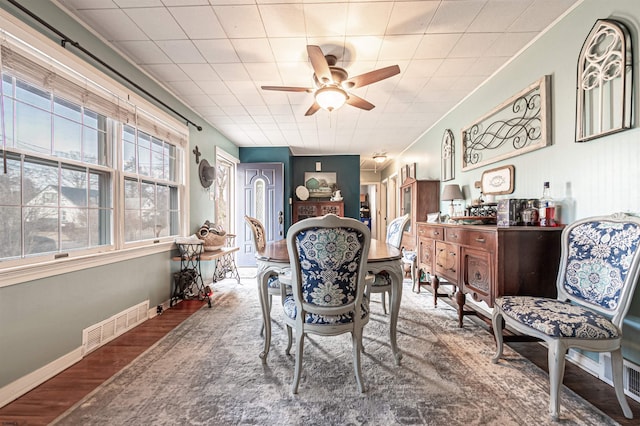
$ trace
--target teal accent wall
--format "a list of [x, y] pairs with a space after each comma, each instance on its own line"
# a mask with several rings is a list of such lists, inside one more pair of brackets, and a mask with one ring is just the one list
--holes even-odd
[[360, 186], [360, 155], [337, 155], [335, 156], [298, 156], [293, 158], [293, 188], [304, 184], [304, 178], [305, 172], [316, 172], [316, 162], [321, 162], [321, 172], [336, 172], [337, 185], [341, 192], [344, 202], [345, 216], [358, 219], [360, 206], [359, 200]]

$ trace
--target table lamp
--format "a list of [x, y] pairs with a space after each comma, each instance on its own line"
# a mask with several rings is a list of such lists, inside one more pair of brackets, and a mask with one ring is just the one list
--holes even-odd
[[449, 209], [449, 216], [452, 217], [454, 216], [454, 205], [453, 200], [460, 200], [464, 199], [460, 186], [456, 184], [449, 184], [445, 186], [442, 195], [442, 200], [447, 201], [451, 201]]

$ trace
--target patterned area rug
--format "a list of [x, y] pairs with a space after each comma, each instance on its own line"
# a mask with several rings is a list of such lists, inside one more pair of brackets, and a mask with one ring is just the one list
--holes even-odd
[[[364, 332], [363, 376], [368, 390], [363, 394], [358, 392], [353, 370], [350, 335], [331, 337], [309, 336], [305, 341], [303, 372], [298, 395], [290, 394], [294, 357], [285, 355], [286, 333], [282, 325], [280, 299], [274, 298], [272, 347], [265, 365], [258, 356], [262, 346], [260, 331], [260, 312], [255, 279], [243, 277], [241, 284], [228, 279], [215, 284], [213, 307], [200, 310], [106, 383], [55, 421], [58, 425], [228, 425], [232, 424], [289, 425], [535, 425], [554, 424], [548, 415], [548, 375], [506, 346], [504, 359], [497, 366], [491, 363], [494, 347], [492, 336], [483, 328], [466, 319], [463, 329], [457, 327], [455, 310], [442, 301], [435, 309], [429, 292], [413, 293], [409, 280], [405, 282], [398, 328], [398, 343], [404, 354], [401, 367], [394, 364], [388, 336], [388, 317], [383, 314], [379, 295], [373, 295], [371, 319]], [[618, 424], [568, 389], [562, 388], [560, 424], [569, 425], [607, 425]]]

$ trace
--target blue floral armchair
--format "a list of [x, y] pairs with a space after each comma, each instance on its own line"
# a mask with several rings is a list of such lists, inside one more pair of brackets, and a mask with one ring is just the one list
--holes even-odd
[[281, 275], [281, 282], [291, 285], [291, 294], [282, 293], [283, 312], [289, 340], [286, 351], [288, 355], [292, 344], [292, 329], [295, 330], [296, 346], [296, 357], [292, 393], [297, 393], [302, 366], [304, 339], [307, 333], [330, 336], [351, 332], [352, 336], [354, 371], [360, 391], [364, 393], [360, 362], [360, 354], [362, 350], [362, 332], [369, 319], [369, 300], [364, 294], [365, 287], [373, 280], [373, 276], [367, 274], [367, 260], [370, 243], [370, 231], [366, 225], [354, 219], [343, 218], [330, 214], [319, 218], [309, 218], [296, 223], [289, 230], [287, 236], [287, 245], [291, 267], [290, 274]]
[[556, 420], [560, 414], [559, 395], [564, 373], [565, 355], [569, 348], [576, 348], [596, 352], [610, 352], [614, 386], [617, 398], [625, 416], [632, 419], [632, 413], [624, 395], [623, 382], [623, 360], [621, 351], [622, 323], [630, 304], [639, 275], [640, 253], [640, 219], [622, 214], [590, 218], [578, 221], [563, 229], [561, 260], [556, 284], [558, 294], [557, 299], [517, 296], [505, 296], [495, 300], [492, 322], [498, 351], [492, 361], [497, 363], [502, 355], [503, 344], [502, 323], [520, 333], [542, 339], [548, 343], [548, 351], [550, 386], [550, 415]]

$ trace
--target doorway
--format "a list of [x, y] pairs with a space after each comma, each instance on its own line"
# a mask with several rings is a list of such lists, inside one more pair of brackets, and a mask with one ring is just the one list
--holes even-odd
[[239, 163], [237, 169], [238, 206], [236, 242], [239, 248], [237, 259], [238, 266], [256, 266], [254, 244], [251, 230], [244, 220], [245, 215], [258, 219], [263, 225], [265, 229], [265, 241], [269, 242], [284, 239], [284, 181], [283, 177], [284, 163]]

